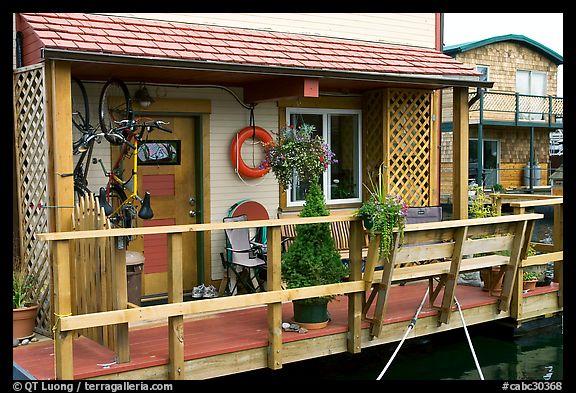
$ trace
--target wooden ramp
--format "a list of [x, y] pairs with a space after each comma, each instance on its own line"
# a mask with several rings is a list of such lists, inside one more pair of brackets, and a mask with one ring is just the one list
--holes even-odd
[[[211, 314], [184, 320], [184, 354], [187, 379], [204, 379], [267, 367], [266, 352], [268, 344], [266, 307], [256, 307], [247, 309]], [[131, 361], [120, 364], [114, 363], [115, 353], [85, 336], [74, 340], [74, 379], [102, 378], [107, 379], [167, 379], [169, 358], [168, 325], [163, 323], [152, 327], [131, 326], [129, 336]], [[284, 363], [292, 362], [346, 351], [348, 301], [344, 295], [329, 304], [332, 320], [326, 329], [311, 330], [306, 333], [282, 332], [282, 341], [285, 347]], [[386, 338], [372, 341], [363, 339], [363, 347], [399, 340], [425, 293], [427, 283], [423, 281], [390, 288], [387, 310], [383, 331], [392, 333]], [[13, 349], [13, 361], [38, 379], [55, 379], [53, 342], [49, 340]], [[494, 313], [498, 299], [477, 287], [457, 285], [456, 291], [461, 307], [485, 318]], [[435, 326], [439, 311], [425, 304], [413, 336], [434, 333], [427, 325]], [[557, 286], [541, 287], [529, 294], [531, 299], [536, 297], [557, 291]], [[292, 316], [292, 306], [290, 302], [282, 304], [282, 321], [289, 321]], [[448, 327], [444, 325], [437, 331], [460, 327], [459, 318], [453, 318], [457, 322]], [[370, 327], [369, 322], [362, 322], [363, 336], [368, 336]], [[469, 324], [489, 321], [494, 319], [476, 320], [471, 319]], [[498, 318], [504, 318], [508, 314], [500, 313]], [[370, 309], [368, 315], [374, 312]]]

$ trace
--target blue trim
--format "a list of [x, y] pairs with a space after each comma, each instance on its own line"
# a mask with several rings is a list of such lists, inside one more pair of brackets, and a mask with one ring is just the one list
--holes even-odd
[[563, 64], [563, 57], [549, 48], [527, 37], [522, 35], [509, 34], [507, 35], [497, 36], [481, 40], [456, 45], [444, 46], [443, 53], [451, 56], [477, 48], [491, 44], [502, 42], [510, 41], [525, 45], [526, 46], [541, 54], [557, 65]]

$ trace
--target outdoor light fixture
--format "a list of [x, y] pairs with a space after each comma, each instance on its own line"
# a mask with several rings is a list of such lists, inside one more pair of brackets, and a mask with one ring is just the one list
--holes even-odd
[[154, 100], [150, 95], [146, 87], [145, 86], [141, 86], [134, 94], [134, 100], [138, 102], [143, 108], [149, 107], [153, 102], [154, 104]]

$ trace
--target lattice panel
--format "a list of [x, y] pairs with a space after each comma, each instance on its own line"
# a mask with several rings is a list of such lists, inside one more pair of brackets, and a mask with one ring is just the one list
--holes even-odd
[[[505, 94], [495, 94], [490, 93], [484, 94], [483, 105], [484, 111], [497, 111], [514, 112], [516, 105], [516, 99], [515, 95]], [[479, 105], [480, 101], [479, 100], [472, 106], [477, 108], [474, 109], [479, 111]], [[472, 110], [472, 108], [469, 109]]]
[[563, 98], [552, 98], [552, 114], [557, 115], [563, 116]]
[[388, 157], [389, 191], [402, 197], [409, 206], [430, 206], [430, 176], [431, 154], [430, 150], [431, 136], [432, 94], [428, 91], [390, 89], [388, 101], [389, 133]]
[[[363, 178], [368, 180], [368, 173], [376, 170], [383, 160], [383, 137], [384, 121], [383, 104], [384, 94], [383, 90], [377, 90], [366, 93], [363, 100], [363, 131], [362, 142], [363, 156]], [[364, 194], [367, 191], [363, 190]]]
[[[362, 127], [362, 177], [366, 185], [369, 173], [373, 173], [383, 161], [382, 153], [383, 151], [383, 141], [382, 141], [384, 126], [384, 115], [383, 110], [384, 94], [384, 90], [374, 90], [364, 94], [363, 102], [362, 115], [363, 122]], [[366, 189], [362, 186], [363, 199], [366, 200], [368, 198]]]
[[48, 202], [47, 165], [48, 148], [45, 130], [44, 66], [35, 66], [14, 72], [13, 79], [15, 126], [15, 143], [17, 183], [17, 196], [19, 205], [20, 223], [20, 256], [26, 267], [37, 275], [39, 281], [38, 285], [40, 289], [37, 301], [41, 306], [38, 313], [35, 331], [45, 335], [51, 336], [49, 249], [47, 243], [38, 241], [35, 237], [35, 233], [48, 232], [49, 219], [47, 209], [40, 207]]
[[532, 96], [519, 96], [519, 107], [518, 111], [521, 113], [549, 113], [549, 102], [546, 97]]

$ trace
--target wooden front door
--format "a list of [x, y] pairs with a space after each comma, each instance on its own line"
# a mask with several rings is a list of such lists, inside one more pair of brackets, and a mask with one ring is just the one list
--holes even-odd
[[[197, 220], [189, 213], [196, 210], [195, 178], [194, 135], [194, 121], [193, 117], [155, 116], [150, 118], [170, 122], [166, 127], [174, 132], [168, 133], [156, 130], [149, 134], [146, 144], [148, 151], [148, 159], [141, 152], [140, 156], [146, 161], [139, 161], [138, 172], [139, 177], [138, 194], [142, 197], [147, 190], [151, 195], [151, 207], [154, 213], [153, 218], [148, 220], [138, 220], [138, 226], [147, 226], [193, 224]], [[130, 243], [129, 249], [143, 252], [145, 258], [142, 285], [142, 296], [158, 295], [167, 293], [168, 249], [168, 237], [164, 234], [147, 235]], [[194, 233], [183, 233], [183, 280], [184, 290], [191, 290], [196, 280], [196, 238]]]

